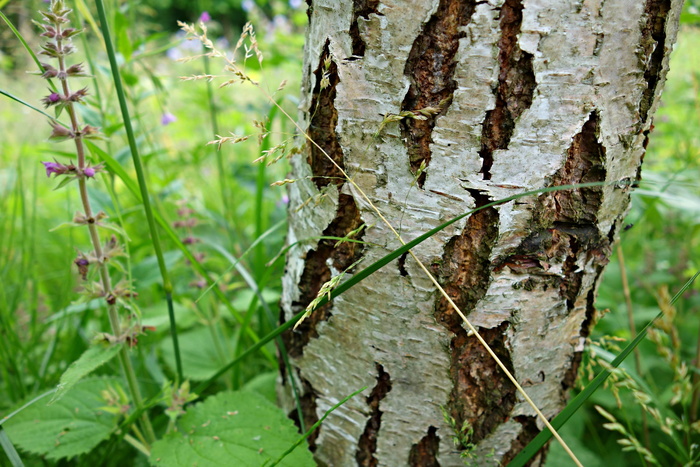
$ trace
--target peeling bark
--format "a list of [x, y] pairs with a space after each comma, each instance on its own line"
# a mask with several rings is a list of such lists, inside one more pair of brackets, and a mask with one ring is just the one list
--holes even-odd
[[[350, 177], [407, 241], [473, 208], [525, 191], [595, 181], [605, 186], [545, 193], [482, 209], [413, 249], [523, 386], [546, 417], [552, 418], [565, 406], [596, 311], [594, 304], [597, 286], [630, 201], [665, 78], [682, 2], [678, 0], [488, 0], [409, 0], [398, 2], [313, 0], [306, 48], [300, 120], [311, 136]], [[331, 413], [313, 440], [315, 459], [322, 465], [347, 466], [364, 465], [461, 466], [464, 462], [452, 441], [455, 429], [442, 411], [460, 428], [465, 421], [472, 429], [470, 458], [480, 465], [506, 464], [543, 428], [540, 421], [427, 278], [410, 255], [404, 255], [314, 313], [297, 333], [285, 334], [295, 375], [303, 389], [304, 415], [308, 425], [353, 390], [365, 386], [372, 388]], [[345, 181], [323, 152], [308, 145], [306, 157], [292, 160], [295, 183], [290, 185], [290, 244], [282, 301], [284, 321], [313, 301], [321, 285], [363, 257], [363, 268], [401, 245], [356, 188]], [[425, 121], [412, 119], [386, 124], [385, 116], [429, 107], [440, 109]], [[363, 223], [372, 226], [362, 233], [367, 245], [313, 239], [322, 236], [344, 237]], [[293, 409], [290, 382], [283, 379], [278, 392], [283, 406]], [[547, 453], [540, 453], [531, 463], [541, 466]], [[422, 163], [426, 169], [413, 183]]]
[[507, 149], [514, 130], [516, 120], [531, 105], [536, 84], [532, 61], [533, 55], [520, 49], [517, 39], [521, 27], [523, 6], [521, 0], [506, 0], [500, 11], [500, 21], [501, 37], [498, 43], [499, 51], [498, 60], [500, 68], [496, 93], [496, 105], [494, 109], [487, 112], [483, 127], [481, 148], [479, 155], [483, 160], [481, 171], [484, 180], [491, 180], [491, 175], [490, 171], [493, 164], [493, 151]]
[[[439, 113], [429, 116], [424, 120], [406, 119], [401, 124], [403, 137], [407, 140], [410, 168], [415, 175], [423, 162], [428, 167], [431, 157], [431, 133], [437, 119], [448, 107], [457, 84], [453, 77], [456, 65], [455, 58], [459, 44], [459, 39], [465, 36], [462, 30], [468, 23], [474, 11], [476, 4], [476, 0], [441, 0], [438, 9], [414, 42], [406, 64], [405, 75], [409, 77], [411, 85], [401, 106], [402, 110], [418, 110], [432, 107], [441, 109]], [[422, 188], [426, 177], [425, 173], [419, 175], [417, 182]]]

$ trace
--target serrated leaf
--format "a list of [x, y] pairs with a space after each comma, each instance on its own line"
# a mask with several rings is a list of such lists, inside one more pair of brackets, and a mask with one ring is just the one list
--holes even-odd
[[63, 458], [71, 458], [94, 449], [100, 442], [108, 438], [117, 427], [118, 417], [98, 409], [106, 403], [100, 396], [100, 392], [108, 388], [119, 384], [120, 378], [93, 378], [79, 382], [59, 401], [53, 405], [48, 406], [40, 402], [30, 406], [18, 413], [3, 425], [13, 443], [25, 451], [45, 456], [49, 459], [56, 460]]
[[116, 356], [121, 349], [121, 345], [108, 345], [98, 344], [90, 347], [75, 361], [66, 370], [61, 377], [57, 389], [48, 405], [51, 405], [60, 400], [73, 386], [90, 373]]
[[[292, 421], [286, 417], [283, 411], [260, 395], [243, 391], [221, 393], [208, 399], [204, 402], [191, 407], [178, 423], [179, 431], [171, 433], [161, 440], [153, 444], [150, 459], [153, 466], [188, 467], [194, 465], [221, 466], [257, 466], [276, 459], [284, 453], [300, 437]], [[315, 466], [310, 452], [303, 444], [288, 455], [280, 464], [292, 467]]]

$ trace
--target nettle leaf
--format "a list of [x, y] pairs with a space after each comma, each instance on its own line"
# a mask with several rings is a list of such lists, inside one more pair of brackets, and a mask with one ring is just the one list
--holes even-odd
[[3, 425], [13, 443], [25, 451], [41, 455], [45, 455], [47, 459], [55, 460], [74, 457], [92, 450], [102, 441], [108, 438], [116, 429], [120, 417], [109, 413], [101, 408], [107, 404], [99, 393], [120, 384], [120, 378], [93, 378], [81, 381], [72, 388], [61, 400], [50, 406], [40, 402], [33, 404], [15, 415]]
[[105, 345], [101, 343], [97, 343], [86, 350], [77, 360], [72, 363], [62, 375], [56, 391], [47, 405], [53, 404], [62, 398], [73, 386], [90, 373], [116, 356], [121, 349], [122, 344], [112, 345]]
[[[301, 437], [292, 421], [286, 417], [283, 411], [262, 396], [250, 392], [240, 391], [220, 393], [190, 408], [177, 424], [179, 431], [171, 433], [161, 440], [152, 445], [150, 460], [153, 466], [189, 467], [193, 465], [226, 466], [238, 465], [245, 466], [261, 465], [276, 460]], [[311, 454], [304, 444], [286, 456], [279, 465], [292, 467], [315, 466], [314, 462]]]

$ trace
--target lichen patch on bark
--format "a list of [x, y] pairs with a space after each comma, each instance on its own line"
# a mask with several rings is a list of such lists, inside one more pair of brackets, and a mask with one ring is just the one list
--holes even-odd
[[377, 382], [370, 395], [366, 398], [367, 404], [370, 409], [370, 416], [368, 420], [363, 433], [358, 442], [358, 448], [355, 455], [358, 465], [364, 467], [377, 467], [378, 461], [374, 454], [375, 454], [377, 446], [377, 437], [381, 424], [382, 411], [379, 408], [380, 403], [391, 389], [392, 384], [390, 376], [384, 369], [382, 365], [376, 363], [377, 375]]
[[408, 465], [412, 467], [440, 467], [437, 457], [439, 450], [439, 445], [440, 439], [437, 435], [437, 429], [432, 426], [428, 428], [428, 433], [417, 443], [413, 445], [410, 451]]
[[[423, 31], [414, 42], [403, 74], [409, 78], [410, 86], [401, 106], [402, 111], [420, 110], [429, 107], [440, 107], [440, 112], [434, 115], [428, 116], [425, 120], [405, 119], [401, 122], [402, 137], [406, 139], [411, 171], [416, 174], [422, 163], [429, 165], [431, 157], [430, 145], [433, 141], [431, 135], [437, 118], [446, 111], [457, 84], [453, 78], [456, 65], [455, 57], [459, 47], [459, 39], [465, 36], [463, 29], [469, 22], [478, 2], [474, 0], [441, 0], [437, 11], [425, 25]], [[418, 185], [422, 188], [427, 174], [423, 172], [418, 178]]]
[[506, 0], [500, 11], [500, 19], [501, 37], [498, 43], [499, 51], [498, 60], [500, 68], [496, 93], [496, 104], [494, 109], [487, 111], [483, 126], [481, 148], [478, 155], [482, 158], [482, 167], [481, 172], [484, 180], [490, 180], [494, 150], [506, 150], [513, 134], [516, 121], [524, 111], [531, 106], [536, 85], [535, 75], [533, 69], [533, 55], [520, 49], [518, 42], [518, 35], [521, 29], [523, 4], [521, 0]]

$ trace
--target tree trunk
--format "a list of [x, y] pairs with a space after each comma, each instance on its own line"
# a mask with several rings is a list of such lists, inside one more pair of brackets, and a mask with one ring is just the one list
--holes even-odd
[[[545, 187], [591, 182], [610, 182], [606, 186], [552, 192], [486, 208], [445, 229], [414, 250], [549, 419], [565, 406], [595, 314], [594, 301], [598, 283], [630, 200], [630, 189], [637, 180], [677, 30], [682, 0], [353, 0], [306, 0], [310, 3], [300, 118], [310, 137], [343, 168], [407, 241], [468, 210], [508, 196]], [[404, 255], [310, 316], [297, 330], [284, 335], [300, 394], [307, 428], [343, 397], [363, 386], [370, 387], [331, 414], [310, 440], [318, 463], [330, 465], [442, 466], [463, 465], [462, 453], [483, 466], [507, 462], [543, 428], [532, 410], [410, 256]], [[362, 259], [346, 277], [399, 247], [400, 243], [360, 194], [319, 149], [309, 144], [293, 162], [295, 183], [290, 185], [290, 243], [299, 242], [288, 254], [283, 297], [283, 322], [307, 306], [327, 281]], [[289, 378], [283, 370], [279, 394], [292, 417], [296, 417]], [[355, 236], [365, 244], [319, 240], [319, 236], [344, 237], [364, 224], [370, 227]], [[465, 425], [463, 444], [455, 446], [453, 439]]]

